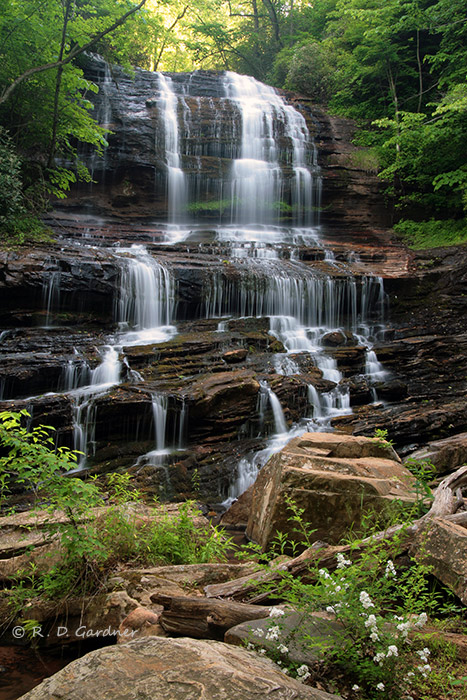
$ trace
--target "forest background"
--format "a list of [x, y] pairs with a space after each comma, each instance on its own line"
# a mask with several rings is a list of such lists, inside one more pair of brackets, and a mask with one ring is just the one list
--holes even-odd
[[[467, 240], [466, 212], [467, 208], [467, 14], [464, 0], [159, 0], [141, 0], [139, 4], [121, 0], [96, 0], [91, 4], [78, 0], [0, 0], [0, 231], [2, 240], [20, 242], [41, 234], [40, 214], [47, 208], [50, 196], [63, 197], [76, 178], [87, 180], [91, 177], [78, 156], [80, 144], [87, 143], [101, 152], [106, 144], [106, 132], [94, 120], [90, 97], [98, 88], [83, 76], [88, 51], [100, 53], [109, 63], [118, 63], [131, 72], [135, 67], [167, 71], [189, 71], [199, 69], [226, 69], [248, 74], [277, 87], [297, 92], [333, 113], [353, 118], [359, 124], [355, 142], [362, 147], [359, 167], [378, 174], [386, 184], [387, 195], [396, 200], [397, 229], [416, 245], [454, 243]], [[73, 170], [59, 165], [71, 160], [76, 164]]]

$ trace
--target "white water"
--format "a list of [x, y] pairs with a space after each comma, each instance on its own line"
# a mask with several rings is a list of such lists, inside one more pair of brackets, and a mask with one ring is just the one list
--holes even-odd
[[[291, 375], [300, 373], [300, 353], [312, 359], [324, 378], [336, 384], [332, 390], [320, 394], [311, 384], [308, 388], [309, 412], [299, 424], [288, 428], [280, 401], [268, 385], [262, 385], [258, 405], [258, 423], [262, 432], [268, 409], [273, 416], [275, 431], [265, 449], [239, 463], [235, 483], [230, 487], [229, 498], [236, 498], [256, 475], [259, 467], [293, 437], [307, 430], [330, 429], [331, 418], [351, 411], [348, 391], [341, 386], [342, 373], [321, 340], [328, 331], [349, 329], [367, 348], [365, 373], [371, 382], [384, 374], [372, 348], [377, 322], [382, 328], [385, 301], [383, 285], [379, 278], [364, 278], [361, 286], [336, 262], [331, 251], [320, 252], [327, 265], [318, 273], [301, 261], [297, 246], [324, 247], [320, 239], [319, 216], [321, 181], [316, 152], [303, 117], [272, 89], [249, 77], [226, 73], [223, 84], [225, 96], [234, 102], [231, 146], [225, 144], [220, 107], [213, 107], [212, 121], [202, 127], [213, 132], [216, 139], [209, 148], [201, 138], [193, 147], [190, 173], [183, 171], [187, 142], [195, 143], [191, 113], [193, 107], [177, 81], [159, 72], [155, 77], [160, 124], [154, 137], [163, 140], [167, 176], [168, 222], [164, 222], [165, 244], [176, 244], [192, 239], [214, 241], [228, 249], [228, 260], [238, 275], [211, 273], [206, 284], [203, 315], [208, 318], [224, 318], [217, 327], [220, 333], [228, 330], [228, 318], [245, 316], [268, 317], [270, 332], [282, 342], [286, 351], [270, 358], [277, 374]], [[122, 269], [119, 299], [115, 308], [120, 330], [104, 353], [101, 364], [94, 370], [71, 359], [66, 386], [76, 390], [75, 430], [77, 442], [88, 453], [94, 442], [95, 397], [121, 381], [122, 367], [131, 375], [121, 347], [167, 341], [175, 335], [176, 288], [168, 269], [152, 257], [142, 245], [113, 250]], [[228, 157], [229, 151], [233, 162], [225, 180], [218, 187], [218, 198], [229, 200], [230, 223], [217, 222], [208, 228], [189, 222], [189, 192], [202, 201], [202, 156]], [[153, 394], [154, 448], [146, 457], [158, 464], [167, 452], [184, 446], [188, 412], [184, 401], [174, 425], [169, 427], [167, 395]], [[50, 278], [44, 292], [48, 324], [60, 296], [59, 275]], [[291, 207], [290, 226], [285, 226], [281, 217]], [[201, 99], [196, 97], [198, 108], [201, 114]]]
[[283, 187], [283, 172], [279, 162], [279, 153], [277, 145], [279, 130], [283, 130], [285, 138], [289, 140], [294, 181], [292, 188], [292, 205], [296, 224], [312, 225], [313, 201], [313, 176], [306, 162], [307, 146], [309, 135], [303, 116], [283, 100], [272, 87], [263, 84], [251, 77], [227, 72], [225, 86], [227, 96], [236, 103], [241, 115], [242, 136], [239, 157], [233, 160], [232, 169], [231, 197], [232, 201], [231, 220], [236, 223], [249, 224], [275, 223], [280, 213]]
[[185, 175], [181, 167], [181, 161], [178, 119], [178, 99], [173, 87], [171, 78], [158, 72], [159, 86], [160, 90], [159, 101], [165, 136], [165, 148], [167, 172], [168, 202], [168, 213], [169, 223], [175, 223], [184, 219], [187, 201], [187, 188]]

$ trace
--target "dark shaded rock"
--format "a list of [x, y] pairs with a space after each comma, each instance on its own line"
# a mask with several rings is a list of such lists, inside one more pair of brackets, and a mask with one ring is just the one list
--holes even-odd
[[462, 433], [448, 438], [432, 442], [420, 449], [410, 454], [410, 458], [414, 460], [428, 461], [435, 466], [439, 474], [443, 474], [454, 470], [467, 463], [467, 433]]
[[322, 342], [324, 346], [334, 347], [346, 344], [347, 338], [343, 331], [334, 331], [323, 335]]

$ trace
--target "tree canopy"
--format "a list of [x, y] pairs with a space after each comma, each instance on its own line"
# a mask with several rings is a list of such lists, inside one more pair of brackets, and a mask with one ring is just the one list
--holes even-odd
[[[414, 216], [463, 217], [467, 203], [467, 168], [465, 160], [467, 89], [467, 37], [465, 7], [463, 0], [327, 0], [109, 0], [97, 0], [91, 4], [81, 0], [0, 0], [0, 180], [0, 222], [43, 204], [45, 193], [63, 194], [75, 177], [90, 177], [78, 162], [74, 172], [63, 165], [75, 158], [79, 142], [100, 150], [106, 145], [105, 131], [96, 124], [89, 95], [98, 88], [83, 76], [81, 60], [87, 50], [100, 52], [108, 61], [155, 70], [229, 69], [250, 74], [273, 85], [297, 91], [337, 113], [355, 118], [362, 129], [358, 138], [377, 158], [381, 176], [404, 209]], [[6, 182], [7, 162], [14, 163]], [[4, 200], [1, 191], [16, 193]]]

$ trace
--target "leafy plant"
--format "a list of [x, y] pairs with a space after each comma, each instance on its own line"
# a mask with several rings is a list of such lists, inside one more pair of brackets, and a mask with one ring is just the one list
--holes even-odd
[[0, 412], [0, 443], [5, 453], [0, 459], [0, 480], [4, 501], [15, 485], [29, 489], [41, 514], [46, 514], [45, 528], [60, 554], [60, 561], [43, 573], [34, 563], [27, 571], [19, 572], [11, 591], [10, 600], [13, 610], [19, 612], [29, 599], [39, 596], [52, 599], [69, 595], [94, 592], [104, 582], [106, 575], [117, 562], [132, 561], [144, 564], [193, 563], [224, 559], [228, 550], [233, 546], [230, 538], [226, 538], [221, 530], [209, 525], [201, 526], [195, 521], [201, 514], [190, 501], [182, 504], [175, 515], [161, 505], [149, 510], [144, 508], [138, 491], [132, 488], [128, 474], [113, 474], [108, 477], [110, 504], [104, 508], [104, 492], [95, 479], [85, 480], [67, 476], [67, 472], [76, 465], [76, 454], [66, 448], [55, 448], [52, 427], [40, 426], [28, 431], [21, 421], [31, 417], [26, 411], [14, 412]]
[[[427, 689], [435, 686], [431, 679], [432, 666], [430, 660], [432, 651], [430, 638], [419, 636], [429, 617], [433, 617], [443, 609], [444, 592], [432, 588], [431, 570], [423, 561], [398, 563], [397, 554], [403, 550], [407, 530], [403, 527], [389, 542], [377, 537], [352, 542], [345, 553], [336, 554], [336, 568], [320, 566], [319, 558], [311, 562], [304, 581], [285, 571], [281, 571], [281, 578], [263, 585], [265, 592], [270, 590], [275, 600], [282, 600], [299, 614], [300, 621], [289, 634], [279, 620], [270, 620], [267, 630], [253, 630], [249, 644], [270, 656], [285, 669], [304, 680], [314, 674], [339, 679], [341, 695], [354, 698], [398, 700], [412, 696], [413, 689]], [[310, 668], [291, 663], [288, 655], [291, 642], [305, 651], [318, 650], [319, 670]], [[449, 669], [444, 676], [454, 689], [456, 681]], [[329, 623], [331, 636], [323, 635], [323, 629]], [[323, 612], [332, 617], [327, 623]], [[282, 548], [287, 547], [281, 537]], [[319, 615], [319, 626], [315, 614]]]

